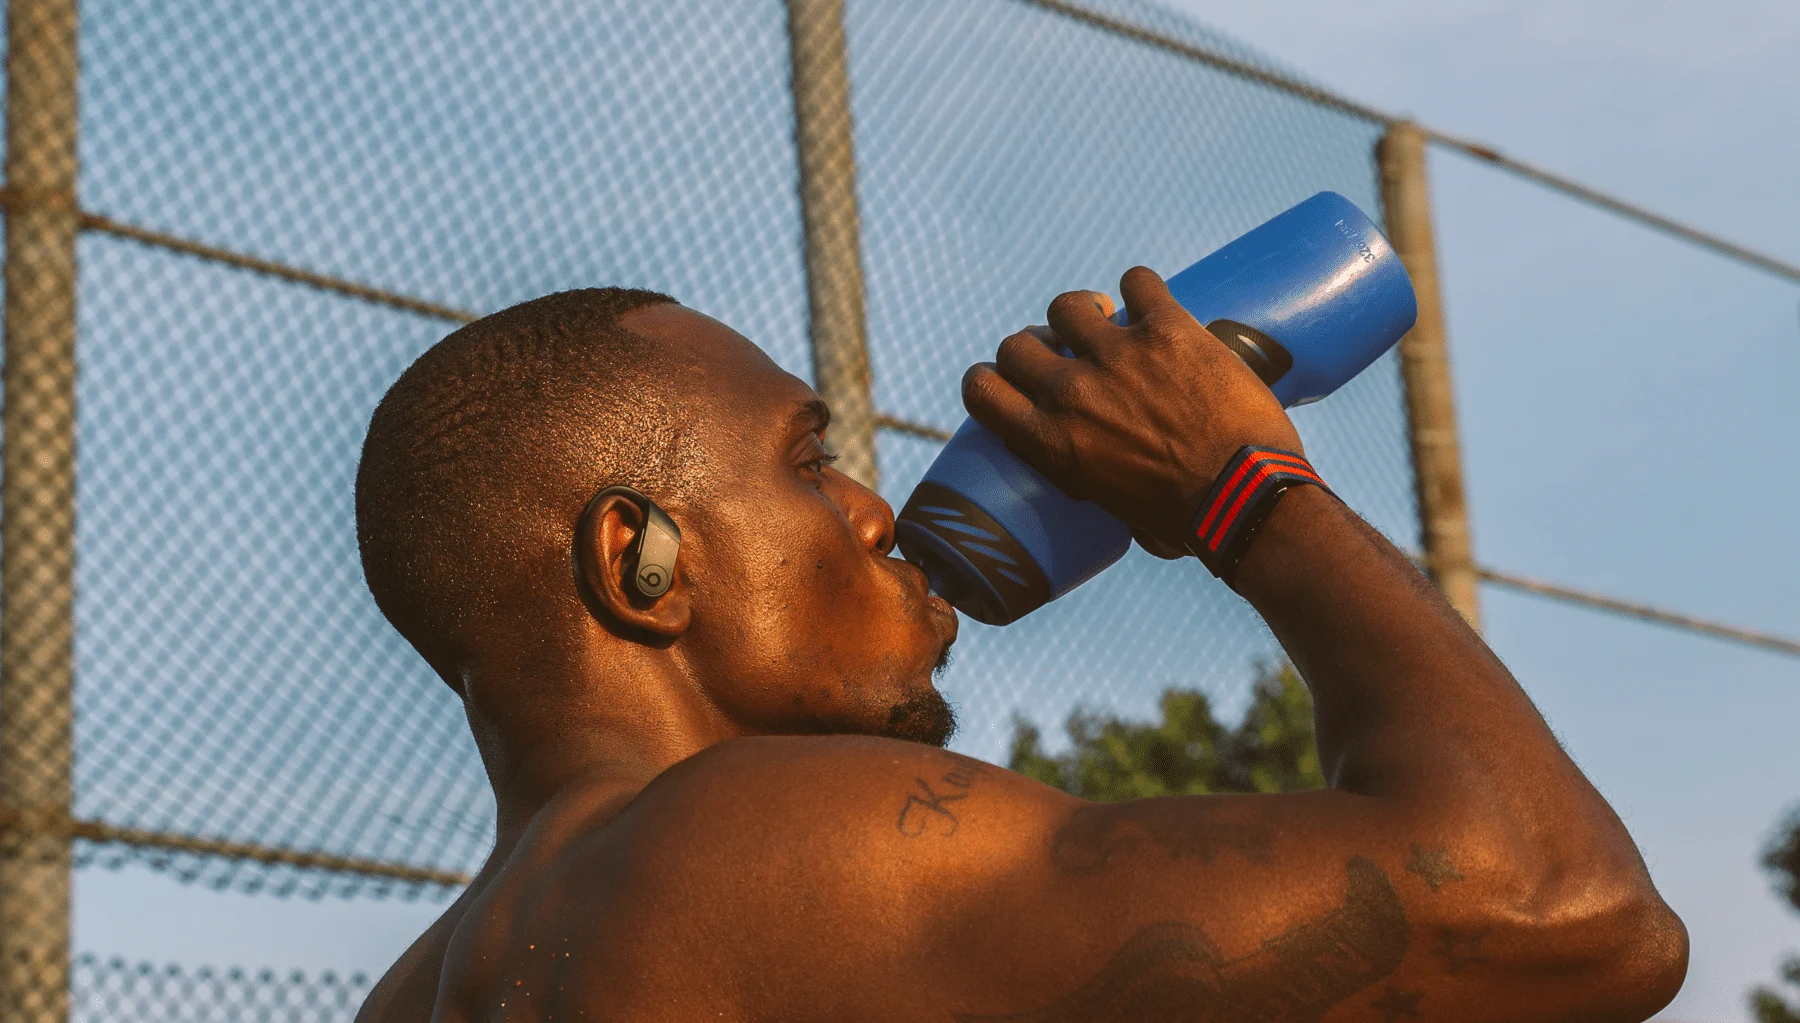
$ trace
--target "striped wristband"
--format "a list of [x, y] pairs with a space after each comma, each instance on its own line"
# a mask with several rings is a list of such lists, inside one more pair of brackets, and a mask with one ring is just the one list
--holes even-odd
[[1187, 546], [1215, 576], [1231, 585], [1233, 573], [1282, 493], [1294, 486], [1314, 485], [1332, 493], [1305, 458], [1291, 452], [1245, 445], [1232, 456], [1205, 495], [1192, 522]]

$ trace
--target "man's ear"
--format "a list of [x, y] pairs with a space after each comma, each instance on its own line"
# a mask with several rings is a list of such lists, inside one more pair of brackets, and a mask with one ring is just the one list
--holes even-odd
[[692, 620], [688, 589], [676, 564], [667, 591], [655, 598], [645, 597], [634, 584], [637, 541], [646, 524], [643, 510], [626, 494], [603, 494], [589, 503], [576, 530], [574, 566], [577, 586], [590, 613], [604, 624], [669, 641], [684, 633]]

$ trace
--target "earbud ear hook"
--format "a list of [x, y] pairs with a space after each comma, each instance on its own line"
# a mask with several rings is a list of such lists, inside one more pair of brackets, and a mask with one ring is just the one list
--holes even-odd
[[582, 519], [582, 534], [594, 527], [589, 521], [597, 503], [608, 496], [622, 496], [638, 506], [644, 521], [627, 555], [630, 587], [645, 598], [654, 599], [663, 595], [671, 586], [680, 545], [680, 529], [668, 515], [652, 500], [635, 489], [624, 486], [609, 486], [597, 492], [584, 509]]

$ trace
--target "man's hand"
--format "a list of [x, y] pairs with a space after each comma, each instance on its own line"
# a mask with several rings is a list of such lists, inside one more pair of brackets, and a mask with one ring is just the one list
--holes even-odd
[[[1246, 443], [1302, 452], [1300, 438], [1272, 393], [1245, 364], [1173, 299], [1163, 281], [1153, 271], [1137, 266], [1121, 277], [1120, 290], [1128, 311], [1129, 327], [1112, 323], [1104, 297], [1090, 292], [1066, 292], [1049, 305], [1049, 339], [1030, 328], [1004, 339], [994, 362], [974, 365], [963, 378], [963, 399], [972, 417], [1000, 437], [1013, 452], [1070, 495], [1091, 500], [1132, 527], [1141, 544], [1163, 557], [1180, 556], [1195, 504], [1231, 455]], [[1065, 345], [1075, 357], [1062, 357], [1052, 345]]]

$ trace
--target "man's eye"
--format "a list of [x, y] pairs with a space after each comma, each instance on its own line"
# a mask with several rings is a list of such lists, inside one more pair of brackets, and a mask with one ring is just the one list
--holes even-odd
[[834, 463], [841, 457], [836, 454], [822, 453], [817, 457], [802, 463], [803, 467], [817, 473], [823, 473], [826, 466]]

